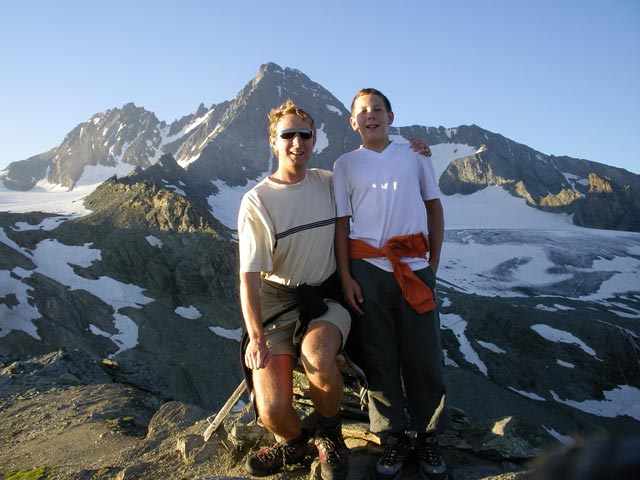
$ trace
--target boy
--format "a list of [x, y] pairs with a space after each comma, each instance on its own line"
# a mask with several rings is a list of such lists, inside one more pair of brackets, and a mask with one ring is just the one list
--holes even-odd
[[[447, 468], [432, 436], [447, 423], [439, 325], [434, 296], [435, 279], [444, 235], [444, 218], [437, 181], [430, 161], [419, 156], [407, 145], [390, 142], [388, 128], [395, 118], [389, 101], [378, 89], [363, 89], [356, 94], [351, 106], [350, 126], [361, 135], [362, 148], [341, 156], [334, 164], [333, 180], [337, 211], [336, 230], [336, 256], [345, 299], [358, 316], [353, 320], [350, 341], [360, 351], [355, 360], [363, 369], [369, 385], [370, 431], [381, 436], [386, 446], [383, 454], [374, 467], [375, 478], [394, 479], [401, 475], [404, 462], [413, 449], [420, 462], [420, 472], [425, 478], [441, 480], [447, 478]], [[417, 432], [413, 448], [409, 431]]]

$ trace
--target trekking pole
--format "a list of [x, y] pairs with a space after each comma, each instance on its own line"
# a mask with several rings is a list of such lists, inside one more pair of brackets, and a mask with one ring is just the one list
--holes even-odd
[[223, 422], [246, 389], [246, 381], [243, 379], [229, 398], [217, 414], [212, 422], [209, 424], [204, 433], [204, 440], [206, 443]]

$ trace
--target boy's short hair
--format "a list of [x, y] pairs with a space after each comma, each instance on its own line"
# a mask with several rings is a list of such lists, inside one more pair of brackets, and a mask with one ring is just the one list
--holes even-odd
[[283, 116], [290, 114], [294, 114], [303, 120], [308, 122], [315, 135], [316, 131], [314, 124], [314, 121], [311, 115], [296, 106], [290, 98], [287, 101], [278, 107], [274, 108], [270, 111], [268, 116], [269, 120], [269, 134], [271, 138], [277, 134], [277, 124]]
[[353, 115], [356, 100], [360, 97], [367, 95], [376, 95], [380, 97], [384, 102], [387, 112], [393, 112], [389, 99], [380, 91], [374, 88], [364, 88], [358, 91], [352, 101], [351, 106], [351, 115]]

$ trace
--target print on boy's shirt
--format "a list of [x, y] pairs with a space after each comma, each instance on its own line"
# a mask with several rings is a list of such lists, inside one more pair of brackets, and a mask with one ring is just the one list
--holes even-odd
[[[380, 189], [384, 190], [388, 190], [389, 188], [389, 182], [385, 182], [380, 185]], [[397, 190], [398, 184], [399, 183], [395, 181], [393, 182], [392, 183], [392, 190]], [[372, 186], [373, 189], [377, 189], [379, 184], [373, 183]]]

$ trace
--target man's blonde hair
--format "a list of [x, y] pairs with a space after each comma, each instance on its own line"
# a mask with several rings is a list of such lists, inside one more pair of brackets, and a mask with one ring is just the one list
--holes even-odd
[[272, 137], [277, 134], [277, 124], [283, 116], [290, 114], [294, 114], [303, 120], [308, 122], [315, 136], [316, 130], [314, 125], [314, 121], [311, 115], [296, 106], [290, 98], [287, 101], [278, 107], [271, 110], [268, 116], [269, 120], [269, 135]]

